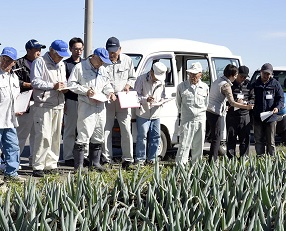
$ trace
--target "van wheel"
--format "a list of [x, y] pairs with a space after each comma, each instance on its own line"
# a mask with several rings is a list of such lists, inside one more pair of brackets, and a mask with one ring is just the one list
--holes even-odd
[[158, 154], [158, 159], [161, 160], [165, 157], [167, 150], [168, 143], [167, 142], [167, 138], [164, 132], [161, 129], [160, 134], [160, 140]]

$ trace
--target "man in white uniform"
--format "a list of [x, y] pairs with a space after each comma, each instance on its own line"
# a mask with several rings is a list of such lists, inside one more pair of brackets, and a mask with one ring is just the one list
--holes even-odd
[[207, 84], [201, 81], [202, 73], [202, 65], [198, 62], [194, 62], [191, 66], [187, 71], [190, 78], [179, 84], [177, 88], [176, 101], [179, 113], [181, 113], [180, 138], [180, 144], [177, 152], [176, 159], [176, 164], [184, 164], [188, 163], [189, 153], [191, 149], [191, 158], [193, 163], [202, 156], [203, 152], [204, 142], [205, 138], [206, 120], [206, 110], [208, 105], [209, 97], [209, 88]]
[[[74, 67], [68, 81], [68, 86], [73, 87], [71, 90], [78, 95], [78, 114], [77, 127], [78, 135], [74, 147], [74, 166], [75, 170], [83, 167], [85, 148], [89, 143], [89, 166], [90, 170], [104, 171], [105, 169], [100, 165], [101, 147], [104, 140], [104, 129], [106, 118], [105, 100], [109, 99], [112, 101], [116, 100], [116, 96], [114, 95], [114, 91], [106, 75], [105, 67], [102, 67], [103, 63], [110, 64], [108, 52], [103, 48], [97, 48], [92, 56], [78, 64]], [[97, 96], [97, 100], [93, 98]]]
[[[114, 119], [116, 118], [118, 122], [120, 127], [121, 137], [122, 159], [122, 168], [128, 168], [133, 161], [133, 141], [131, 131], [131, 108], [121, 108], [118, 99], [114, 102], [106, 103], [107, 116], [106, 120], [105, 133], [105, 138], [103, 156], [103, 162], [110, 163], [112, 159], [113, 155], [112, 150], [112, 131], [114, 123]], [[136, 80], [134, 68], [132, 60], [129, 56], [120, 53], [121, 49], [120, 44], [118, 38], [112, 37], [107, 40], [106, 45], [106, 49], [108, 50], [110, 59], [112, 63], [106, 66], [106, 70], [110, 81], [115, 91], [115, 94], [122, 91], [128, 92], [130, 88], [134, 87], [135, 81]]]
[[33, 176], [38, 177], [43, 177], [45, 173], [57, 173], [57, 163], [59, 159], [60, 152], [61, 132], [64, 104], [64, 93], [60, 90], [66, 86], [66, 75], [65, 66], [62, 59], [69, 56], [67, 43], [61, 40], [55, 40], [51, 45], [48, 52], [46, 52], [44, 56], [38, 58], [32, 63], [31, 70], [31, 81], [33, 89], [33, 96], [35, 104], [34, 113], [34, 123], [35, 133], [33, 163]]

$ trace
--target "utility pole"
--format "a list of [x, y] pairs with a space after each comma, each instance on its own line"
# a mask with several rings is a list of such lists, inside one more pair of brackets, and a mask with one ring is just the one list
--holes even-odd
[[84, 57], [86, 58], [90, 55], [92, 54], [92, 40], [93, 22], [93, 0], [85, 0], [85, 13], [84, 32]]

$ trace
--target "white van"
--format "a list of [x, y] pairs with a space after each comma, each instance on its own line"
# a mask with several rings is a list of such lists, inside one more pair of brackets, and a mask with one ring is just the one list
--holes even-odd
[[[166, 97], [168, 98], [176, 96], [176, 91], [178, 84], [186, 79], [187, 77], [186, 69], [190, 68], [191, 63], [199, 61], [203, 67], [203, 74], [202, 81], [206, 82], [209, 86], [218, 77], [222, 76], [224, 68], [228, 64], [236, 65], [237, 67], [241, 65], [241, 58], [232, 54], [232, 53], [227, 47], [216, 45], [189, 40], [166, 38], [157, 38], [153, 39], [143, 39], [121, 41], [122, 52], [131, 57], [133, 61], [137, 76], [149, 72], [154, 61], [158, 61], [162, 62], [167, 66], [168, 70], [166, 74], [165, 85]], [[161, 122], [161, 138], [159, 155], [163, 158], [169, 148], [171, 148], [179, 142], [178, 131], [179, 125], [178, 112], [175, 99], [163, 104], [160, 120]], [[132, 122], [132, 131], [134, 144], [136, 142], [136, 121], [134, 116]], [[225, 142], [226, 133], [225, 131], [221, 140]], [[118, 129], [118, 127], [113, 130], [114, 134]]]

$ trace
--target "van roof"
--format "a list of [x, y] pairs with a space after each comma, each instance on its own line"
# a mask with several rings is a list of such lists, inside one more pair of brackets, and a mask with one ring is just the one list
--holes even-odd
[[146, 54], [146, 55], [152, 53], [160, 52], [195, 53], [205, 53], [212, 54], [220, 56], [224, 55], [225, 56], [233, 56], [232, 52], [228, 48], [224, 46], [217, 45], [206, 43], [190, 40], [174, 38], [148, 38], [146, 39], [140, 39], [128, 40], [120, 42], [121, 43], [122, 51], [123, 53]]

